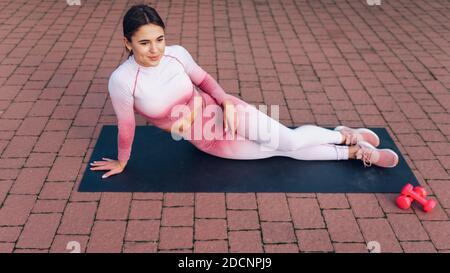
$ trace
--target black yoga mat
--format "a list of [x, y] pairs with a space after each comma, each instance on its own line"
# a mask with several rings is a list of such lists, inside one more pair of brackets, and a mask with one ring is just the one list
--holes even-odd
[[[104, 179], [100, 178], [106, 171], [93, 171], [87, 166], [78, 191], [83, 192], [287, 192], [348, 193], [398, 193], [406, 183], [420, 185], [388, 133], [384, 128], [370, 128], [380, 137], [381, 143], [380, 147], [392, 149], [399, 154], [399, 164], [394, 168], [382, 168], [375, 166], [364, 168], [362, 160], [326, 161], [304, 161], [280, 156], [255, 160], [239, 160], [225, 159], [207, 154], [199, 150], [186, 140], [177, 141], [172, 139], [171, 134], [153, 126], [137, 126], [130, 159], [124, 172]], [[89, 162], [98, 161], [103, 157], [117, 159], [117, 126], [108, 125], [103, 127]]]

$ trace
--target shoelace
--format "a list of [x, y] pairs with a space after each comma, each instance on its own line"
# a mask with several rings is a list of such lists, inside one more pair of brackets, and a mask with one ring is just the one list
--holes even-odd
[[[355, 145], [360, 140], [358, 137], [357, 133], [354, 134], [348, 131], [340, 131], [344, 134], [345, 138], [345, 143], [348, 145]], [[348, 141], [348, 140], [350, 140], [349, 144]]]
[[357, 152], [356, 155], [357, 160], [358, 159], [362, 159], [365, 168], [366, 167], [370, 167], [372, 164], [371, 160], [370, 159], [373, 152], [373, 150], [368, 151], [361, 147], [360, 148]]

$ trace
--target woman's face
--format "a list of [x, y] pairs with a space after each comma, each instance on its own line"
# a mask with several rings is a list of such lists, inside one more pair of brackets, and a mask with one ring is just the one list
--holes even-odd
[[134, 58], [138, 64], [145, 67], [156, 66], [159, 64], [160, 60], [164, 53], [165, 49], [165, 42], [164, 29], [158, 25], [152, 24], [147, 24], [140, 27], [134, 34], [131, 38], [131, 44], [124, 36], [125, 45], [128, 49], [133, 51]]

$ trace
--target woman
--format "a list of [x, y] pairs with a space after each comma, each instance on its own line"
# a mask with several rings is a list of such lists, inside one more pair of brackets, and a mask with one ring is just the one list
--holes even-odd
[[[377, 149], [379, 138], [373, 131], [363, 128], [353, 129], [341, 125], [332, 130], [312, 125], [304, 125], [294, 129], [288, 128], [259, 110], [236, 97], [225, 93], [215, 80], [196, 63], [188, 51], [180, 45], [165, 46], [165, 25], [156, 11], [147, 5], [135, 5], [128, 10], [123, 20], [124, 44], [129, 53], [128, 59], [113, 72], [109, 80], [108, 89], [118, 121], [118, 160], [106, 158], [91, 163], [91, 170], [107, 170], [103, 178], [123, 172], [130, 155], [135, 129], [135, 111], [142, 115], [153, 125], [184, 137], [199, 149], [215, 156], [232, 159], [258, 159], [276, 156], [285, 156], [301, 160], [337, 160], [362, 159], [365, 166], [375, 165], [388, 168], [396, 166], [398, 162], [398, 155], [390, 149]], [[217, 124], [225, 124], [225, 130], [214, 130], [215, 138], [188, 138], [200, 130], [205, 129], [206, 124], [212, 120]], [[276, 145], [270, 144], [262, 136], [250, 137], [251, 133], [263, 123], [268, 124], [272, 128], [270, 137], [276, 138]], [[209, 107], [220, 107], [225, 113], [211, 116], [198, 114]], [[188, 109], [190, 114], [178, 118], [173, 116], [173, 110], [180, 105]]]

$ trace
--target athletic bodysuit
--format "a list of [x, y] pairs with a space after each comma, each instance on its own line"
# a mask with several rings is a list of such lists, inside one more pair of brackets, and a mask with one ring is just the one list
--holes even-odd
[[[135, 112], [143, 116], [153, 125], [167, 131], [180, 118], [171, 116], [172, 111], [176, 106], [185, 105], [192, 111], [199, 106], [194, 101], [201, 101], [200, 107], [204, 110], [209, 106], [221, 107], [225, 99], [232, 102], [236, 106], [243, 106], [243, 108], [235, 107], [239, 124], [237, 128], [237, 134], [242, 137], [231, 139], [227, 138], [219, 139], [187, 139], [197, 148], [207, 153], [221, 157], [233, 159], [256, 159], [274, 156], [287, 156], [302, 160], [339, 160], [348, 159], [348, 147], [338, 145], [342, 140], [341, 133], [313, 125], [304, 125], [294, 129], [290, 129], [251, 105], [236, 97], [226, 93], [214, 79], [194, 61], [190, 53], [183, 47], [179, 45], [166, 46], [158, 66], [144, 67], [137, 63], [133, 55], [124, 62], [111, 74], [108, 85], [109, 92], [118, 123], [118, 159], [122, 161], [128, 161], [130, 154], [135, 131]], [[250, 131], [255, 130], [262, 121], [276, 129], [277, 135], [277, 147], [267, 146], [267, 138], [250, 136]], [[224, 119], [220, 116], [196, 115], [194, 124], [204, 124], [210, 119]], [[188, 129], [193, 137], [195, 125]], [[225, 136], [231, 132], [218, 132]], [[245, 113], [237, 109], [246, 109]], [[200, 119], [204, 122], [197, 123]]]

